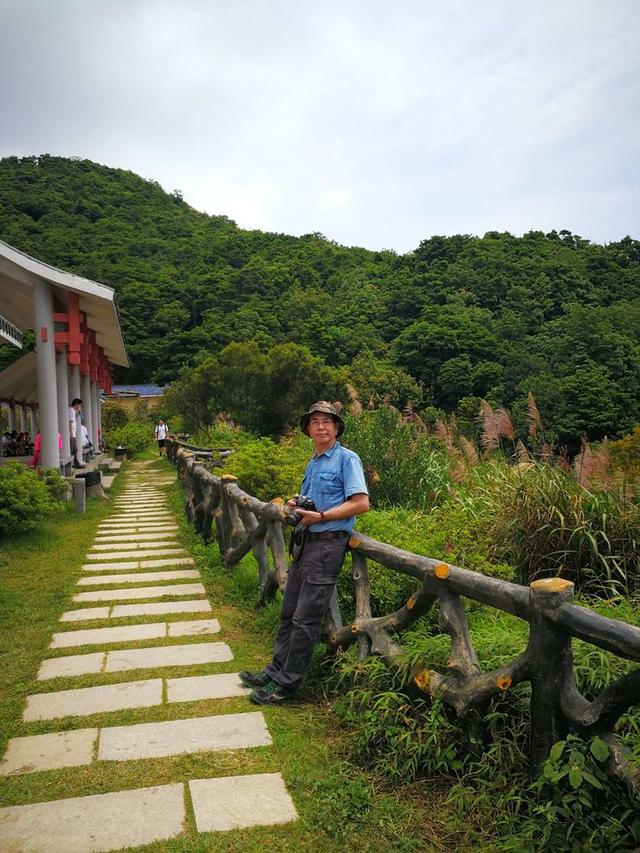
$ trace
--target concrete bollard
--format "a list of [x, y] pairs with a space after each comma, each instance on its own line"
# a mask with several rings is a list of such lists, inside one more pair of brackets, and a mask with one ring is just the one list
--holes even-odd
[[73, 485], [73, 491], [75, 512], [79, 514], [84, 514], [86, 509], [86, 484], [84, 478], [75, 478]]

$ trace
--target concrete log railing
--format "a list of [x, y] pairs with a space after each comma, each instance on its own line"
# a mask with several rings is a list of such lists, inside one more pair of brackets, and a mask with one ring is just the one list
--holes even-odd
[[[425, 669], [414, 672], [414, 682], [419, 690], [452, 706], [462, 718], [477, 719], [493, 697], [500, 696], [522, 681], [531, 683], [531, 718], [530, 753], [533, 768], [539, 769], [553, 744], [573, 731], [586, 737], [599, 735], [607, 741], [611, 750], [610, 771], [630, 785], [636, 795], [640, 789], [640, 774], [630, 769], [624, 750], [611, 733], [619, 717], [640, 700], [640, 669], [631, 672], [613, 682], [591, 702], [580, 693], [574, 681], [572, 645], [573, 636], [631, 661], [640, 661], [640, 629], [573, 604], [574, 584], [561, 578], [540, 579], [525, 587], [396, 548], [358, 533], [349, 540], [355, 596], [355, 615], [345, 626], [335, 606], [324, 624], [325, 640], [337, 650], [357, 643], [360, 659], [375, 654], [395, 664], [404, 653], [396, 635], [420, 619], [438, 602], [440, 628], [451, 637], [451, 651], [444, 671]], [[287, 561], [283, 528], [284, 502], [280, 497], [266, 503], [242, 491], [233, 475], [216, 476], [174, 438], [167, 439], [167, 452], [186, 488], [186, 514], [207, 543], [216, 538], [224, 565], [231, 567], [251, 551], [258, 565], [259, 603], [265, 603], [286, 586]], [[516, 616], [529, 623], [529, 642], [523, 651], [494, 671], [483, 672], [470, 639], [462, 597], [468, 598]], [[417, 580], [416, 591], [398, 611], [379, 617], [371, 616], [368, 560]]]

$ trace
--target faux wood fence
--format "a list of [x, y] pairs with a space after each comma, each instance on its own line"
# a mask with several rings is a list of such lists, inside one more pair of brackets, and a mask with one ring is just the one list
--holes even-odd
[[[625, 751], [611, 733], [619, 717], [640, 700], [640, 668], [620, 677], [590, 702], [577, 690], [573, 670], [572, 639], [576, 637], [628, 660], [640, 661], [640, 629], [573, 604], [574, 584], [561, 578], [536, 580], [528, 588], [405, 551], [357, 533], [350, 540], [356, 614], [346, 626], [335, 603], [325, 623], [325, 640], [337, 649], [357, 643], [360, 658], [376, 654], [393, 663], [404, 651], [395, 636], [422, 617], [438, 602], [440, 628], [451, 636], [451, 649], [445, 672], [422, 670], [415, 677], [416, 686], [426, 694], [439, 697], [465, 718], [483, 711], [490, 700], [522, 682], [531, 683], [531, 720], [530, 751], [533, 768], [540, 768], [553, 744], [571, 731], [586, 737], [601, 735], [611, 748], [610, 771], [633, 787], [636, 794], [640, 788], [640, 775], [626, 762]], [[198, 452], [169, 437], [166, 451], [186, 486], [186, 514], [207, 543], [216, 537], [224, 565], [233, 566], [251, 551], [258, 565], [260, 602], [266, 602], [286, 586], [287, 560], [283, 529], [284, 501], [279, 497], [266, 504], [241, 490], [232, 474], [215, 475], [197, 458]], [[512, 660], [492, 672], [483, 672], [468, 633], [463, 596], [514, 615], [530, 624], [528, 646]], [[375, 618], [371, 614], [368, 558], [395, 572], [413, 577], [419, 583], [415, 592], [398, 611]]]

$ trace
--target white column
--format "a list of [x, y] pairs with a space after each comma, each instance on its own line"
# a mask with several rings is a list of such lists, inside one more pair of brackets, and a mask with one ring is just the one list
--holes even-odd
[[31, 439], [33, 440], [37, 431], [35, 409], [35, 405], [30, 405], [30, 429]]
[[25, 404], [20, 402], [19, 407], [20, 432], [26, 432], [26, 423]]
[[[85, 426], [90, 439], [92, 435], [91, 398], [91, 383], [89, 375], [81, 377], [81, 386], [82, 392], [80, 396], [82, 400], [82, 410], [84, 417]], [[79, 458], [82, 459], [82, 443], [81, 430], [78, 431], [79, 453]]]
[[39, 279], [35, 285], [35, 322], [38, 392], [40, 413], [41, 463], [43, 467], [59, 468], [56, 368], [55, 349], [55, 333], [53, 317], [53, 298], [51, 285]]
[[8, 405], [8, 431], [11, 432], [15, 430], [15, 405], [12, 401]]
[[70, 459], [69, 410], [69, 404], [70, 402], [68, 384], [68, 371], [66, 349], [63, 349], [63, 351], [57, 355], [56, 368], [56, 376], [58, 396], [58, 403], [57, 407], [58, 417], [58, 428], [62, 438], [62, 458], [65, 463]]
[[[68, 388], [69, 404], [70, 405], [71, 400], [76, 398], [80, 399], [82, 395], [81, 393], [80, 370], [78, 365], [69, 366]], [[81, 423], [81, 417], [78, 413], [76, 416], [76, 431], [77, 441], [80, 440], [81, 431], [80, 427]], [[77, 455], [80, 462], [82, 461], [82, 457], [81, 448], [80, 448]]]
[[91, 426], [90, 439], [94, 448], [94, 453], [98, 453], [98, 388], [96, 383], [92, 381], [91, 384]]
[[101, 400], [102, 394], [102, 390], [99, 385], [97, 388], [97, 409], [98, 431], [99, 439], [105, 440], [102, 433], [102, 407]]

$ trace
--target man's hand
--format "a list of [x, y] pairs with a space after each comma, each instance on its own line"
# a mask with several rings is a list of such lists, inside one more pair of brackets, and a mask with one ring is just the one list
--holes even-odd
[[321, 522], [322, 518], [320, 513], [316, 511], [304, 510], [298, 507], [297, 508], [294, 503], [295, 512], [301, 516], [301, 520], [299, 522], [300, 525], [305, 526], [312, 524]]

